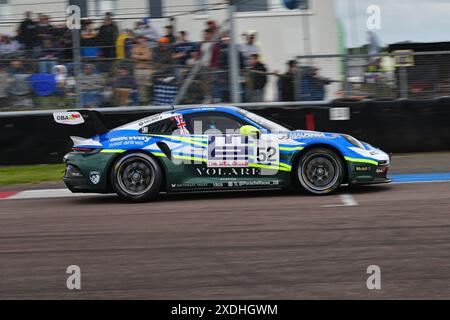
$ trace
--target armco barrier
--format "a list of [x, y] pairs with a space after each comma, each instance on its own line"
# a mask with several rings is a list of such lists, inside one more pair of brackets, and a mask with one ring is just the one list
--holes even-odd
[[450, 100], [446, 98], [441, 99], [423, 100], [372, 101], [368, 102], [370, 113], [373, 120], [371, 124], [372, 128], [368, 131], [370, 135], [368, 140], [375, 144], [396, 152], [433, 151], [450, 150]]
[[[313, 128], [318, 131], [339, 132], [350, 134], [361, 140], [366, 141], [388, 152], [413, 152], [450, 150], [450, 97], [430, 100], [361, 101], [338, 100], [328, 103], [281, 103], [243, 104], [239, 106], [292, 128], [303, 129]], [[68, 126], [57, 124], [53, 121], [52, 111], [37, 111], [35, 112], [8, 112], [0, 113], [0, 165], [60, 163], [65, 153], [69, 152], [71, 145], [70, 136], [80, 136], [89, 137], [95, 133], [87, 126]], [[124, 107], [98, 109], [102, 114], [109, 129], [150, 115], [171, 109], [171, 107]], [[330, 120], [330, 109], [349, 110], [350, 119]]]
[[[0, 165], [25, 164], [60, 163], [65, 153], [70, 150], [72, 143], [69, 136], [77, 136], [88, 137], [95, 134], [91, 127], [83, 125], [79, 126], [75, 126], [63, 125], [55, 123], [53, 119], [52, 111], [44, 112], [18, 112], [4, 113], [0, 114], [0, 148], [1, 152]], [[124, 110], [121, 107], [116, 110], [104, 109], [102, 113], [108, 128], [111, 128], [160, 112], [168, 110], [171, 108], [158, 108], [156, 107], [151, 110]]]

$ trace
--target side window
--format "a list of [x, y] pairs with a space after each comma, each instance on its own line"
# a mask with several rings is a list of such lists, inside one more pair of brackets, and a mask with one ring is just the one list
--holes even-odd
[[243, 120], [226, 114], [216, 113], [207, 113], [203, 113], [193, 114], [185, 117], [187, 121], [188, 130], [194, 134], [204, 134], [206, 130], [214, 129], [218, 130], [223, 133], [227, 133], [227, 131], [232, 130], [236, 131], [246, 124]]
[[140, 133], [145, 134], [170, 134], [177, 128], [175, 122], [170, 119], [165, 119], [148, 125], [143, 127], [139, 130]]

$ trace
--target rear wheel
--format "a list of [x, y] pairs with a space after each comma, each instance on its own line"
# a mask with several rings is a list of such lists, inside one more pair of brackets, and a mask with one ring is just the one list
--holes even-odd
[[148, 155], [140, 153], [132, 153], [124, 156], [116, 162], [111, 173], [111, 180], [114, 191], [124, 200], [132, 202], [139, 202], [148, 201], [154, 198], [159, 193], [162, 182], [162, 174], [161, 169], [156, 161]]
[[345, 173], [344, 166], [340, 157], [332, 150], [324, 148], [316, 148], [308, 151], [301, 157], [297, 166], [296, 173], [299, 184], [307, 191], [314, 194], [321, 195], [332, 193], [341, 185]]

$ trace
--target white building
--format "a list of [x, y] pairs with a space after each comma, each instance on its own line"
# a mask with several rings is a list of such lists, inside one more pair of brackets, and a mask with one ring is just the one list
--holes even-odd
[[[244, 0], [238, 2], [238, 11], [236, 15], [237, 38], [241, 40], [240, 35], [246, 31], [253, 30], [257, 32], [257, 43], [261, 50], [263, 61], [270, 71], [276, 71], [285, 72], [287, 61], [299, 55], [314, 54], [338, 54], [338, 41], [337, 20], [335, 14], [334, 0], [308, 0], [308, 10], [289, 10], [284, 7], [282, 0]], [[71, 4], [78, 4], [86, 16], [100, 19], [104, 12], [111, 11], [115, 13], [115, 17], [121, 27], [132, 27], [137, 19], [145, 17], [150, 17], [152, 24], [161, 28], [169, 22], [168, 17], [174, 17], [175, 30], [186, 30], [191, 40], [201, 40], [201, 32], [205, 27], [206, 21], [210, 19], [216, 20], [219, 25], [226, 21], [227, 15], [227, 1], [220, 0], [80, 0], [0, 0], [0, 33], [14, 33], [25, 11], [31, 11], [35, 13], [44, 13], [50, 15], [53, 21], [59, 21], [63, 23], [67, 6]], [[339, 81], [339, 63], [337, 59], [326, 61], [322, 59], [315, 64], [321, 69], [320, 73], [324, 76]], [[276, 100], [275, 80], [271, 79], [266, 95], [266, 101]], [[328, 98], [332, 98], [338, 89], [336, 85], [327, 88]]]

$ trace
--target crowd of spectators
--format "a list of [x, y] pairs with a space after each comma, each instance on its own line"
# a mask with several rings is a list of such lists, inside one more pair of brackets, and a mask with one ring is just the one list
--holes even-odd
[[[228, 102], [230, 96], [228, 78], [229, 35], [227, 31], [220, 29], [214, 21], [208, 21], [202, 33], [202, 41], [198, 42], [191, 41], [186, 31], [175, 32], [173, 25], [167, 25], [161, 35], [148, 18], [136, 22], [133, 29], [119, 29], [111, 13], [106, 13], [103, 20], [100, 24], [88, 19], [83, 20], [80, 35], [82, 66], [80, 75], [75, 77], [74, 53], [72, 41], [72, 31], [67, 28], [65, 24], [54, 24], [47, 14], [38, 14], [35, 20], [31, 12], [26, 12], [24, 19], [18, 27], [16, 35], [1, 35], [0, 43], [0, 101], [6, 100], [11, 94], [24, 97], [35, 95], [47, 97], [56, 96], [75, 97], [75, 88], [79, 88], [81, 104], [86, 107], [95, 106], [133, 105], [144, 104], [164, 105], [172, 103], [181, 85], [193, 67], [198, 66], [199, 72], [192, 82], [182, 103], [203, 103]], [[257, 33], [251, 31], [242, 35], [243, 41], [237, 47], [237, 54], [241, 72], [242, 101], [259, 102], [263, 101], [268, 81], [268, 70], [263, 62], [259, 47], [256, 43]], [[295, 61], [289, 61], [288, 70], [285, 74], [274, 73], [278, 78], [279, 99], [283, 101], [292, 101], [298, 99], [295, 93], [297, 88], [308, 90], [307, 86], [313, 85], [314, 81], [298, 83], [296, 80], [298, 67]], [[323, 84], [320, 97], [310, 97], [310, 99], [323, 99]]]

